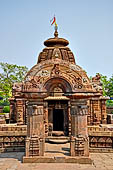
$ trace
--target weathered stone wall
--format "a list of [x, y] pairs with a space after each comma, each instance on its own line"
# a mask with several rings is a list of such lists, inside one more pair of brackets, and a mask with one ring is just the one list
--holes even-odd
[[0, 125], [0, 152], [9, 151], [24, 151], [25, 149], [25, 140], [27, 133], [27, 129], [26, 125], [20, 126], [15, 125], [17, 124], [13, 125], [15, 124], [12, 125], [11, 124], [7, 125]]
[[101, 126], [103, 127], [95, 126], [89, 126], [88, 128], [89, 140], [89, 144], [90, 148], [94, 148], [94, 149], [98, 148], [99, 149], [100, 147], [100, 151], [102, 151], [101, 148], [108, 149], [108, 148], [113, 149], [113, 127]]
[[[15, 124], [16, 125], [0, 125], [0, 152], [13, 151], [24, 151], [25, 149], [25, 139], [27, 135], [27, 127], [28, 126], [24, 125], [19, 126]], [[113, 128], [104, 126], [103, 127], [97, 126], [88, 126], [89, 142], [90, 152], [92, 147], [93, 151], [104, 152], [111, 151], [109, 152], [113, 151], [113, 133]], [[103, 148], [104, 150], [101, 149]], [[108, 150], [111, 149], [112, 149], [112, 150]], [[97, 149], [99, 150], [96, 150]]]
[[88, 125], [92, 125], [105, 124], [107, 123], [107, 119], [106, 106], [106, 100], [101, 98], [101, 97], [99, 98], [93, 98], [88, 101], [88, 107], [89, 105], [88, 114]]

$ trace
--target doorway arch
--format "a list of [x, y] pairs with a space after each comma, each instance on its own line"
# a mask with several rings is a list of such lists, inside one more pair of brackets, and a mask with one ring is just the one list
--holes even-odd
[[53, 93], [55, 88], [59, 88], [63, 90], [61, 91], [65, 93], [66, 92], [72, 92], [72, 88], [69, 82], [66, 80], [62, 78], [58, 77], [54, 78], [52, 78], [47, 81], [44, 86], [47, 91], [48, 92], [52, 93], [52, 91]]

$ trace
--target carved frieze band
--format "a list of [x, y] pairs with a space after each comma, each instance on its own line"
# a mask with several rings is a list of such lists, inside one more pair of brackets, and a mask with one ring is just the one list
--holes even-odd
[[31, 70], [27, 75], [24, 82], [22, 83], [15, 83], [13, 87], [13, 91], [20, 92], [37, 92], [46, 91], [45, 87], [44, 86], [47, 81], [52, 78], [61, 78], [67, 81], [71, 86], [73, 91], [84, 89], [92, 89], [92, 87], [86, 74], [78, 65], [70, 64], [69, 62], [57, 59], [53, 60], [54, 59], [43, 62], [42, 62], [33, 67]]
[[30, 115], [43, 115], [43, 106], [40, 106], [35, 105], [31, 106], [28, 106], [27, 109], [27, 113]]

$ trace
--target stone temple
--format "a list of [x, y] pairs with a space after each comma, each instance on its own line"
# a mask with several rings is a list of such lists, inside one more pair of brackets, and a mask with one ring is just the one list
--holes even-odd
[[[100, 81], [100, 75], [98, 74], [90, 80], [87, 75], [85, 71], [79, 66], [76, 63], [73, 53], [68, 46], [69, 42], [63, 38], [59, 38], [57, 30], [55, 29], [54, 38], [50, 38], [45, 41], [44, 42], [45, 47], [39, 55], [38, 58], [37, 64], [32, 67], [25, 77], [24, 81], [20, 83], [15, 83], [13, 86], [13, 96], [10, 100], [10, 123], [12, 124], [16, 123], [15, 127], [22, 128], [27, 126], [27, 130], [26, 134], [22, 135], [22, 130], [19, 130], [19, 135], [15, 135], [15, 141], [22, 140], [23, 137], [23, 145], [25, 149], [25, 156], [23, 159], [24, 162], [33, 162], [35, 158], [35, 160], [39, 161], [45, 157], [45, 143], [55, 138], [60, 138], [65, 137], [70, 144], [70, 160], [66, 160], [71, 162], [71, 159], [76, 157], [89, 159], [89, 148], [107, 147], [112, 149], [112, 137], [108, 135], [108, 139], [106, 136], [104, 138], [102, 132], [99, 137], [99, 134], [93, 134], [94, 126], [96, 129], [100, 128], [98, 124], [106, 124], [106, 120], [107, 116], [106, 111], [106, 97], [103, 97], [102, 90], [102, 85]], [[7, 136], [9, 144], [11, 140], [11, 135]], [[6, 138], [2, 136], [3, 140]], [[103, 131], [102, 127], [100, 131]], [[4, 149], [3, 143], [1, 141], [3, 147]], [[52, 161], [55, 162], [54, 158]], [[101, 141], [99, 144], [99, 140]], [[21, 141], [20, 146], [21, 148]]]

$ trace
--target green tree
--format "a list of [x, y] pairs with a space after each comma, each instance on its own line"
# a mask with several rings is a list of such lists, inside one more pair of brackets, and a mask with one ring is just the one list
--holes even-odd
[[[113, 97], [113, 76], [112, 74], [111, 78], [108, 79], [107, 76], [105, 76], [101, 75], [101, 78], [103, 90], [103, 95], [106, 96]], [[113, 106], [113, 100], [107, 100], [107, 103], [106, 101], [107, 106]]]
[[107, 87], [107, 94], [108, 96], [113, 97], [113, 74], [109, 80]]
[[103, 88], [103, 95], [106, 96], [113, 97], [113, 76], [112, 74], [111, 78], [108, 79], [107, 76], [105, 76], [101, 75], [101, 79]]
[[101, 73], [101, 79], [103, 91], [103, 95], [105, 96], [109, 96], [108, 95], [107, 91], [108, 93], [108, 87], [109, 81], [107, 77], [108, 76], [103, 76]]
[[11, 64], [0, 62], [0, 66], [2, 70], [2, 73], [0, 73], [0, 94], [3, 98], [3, 101], [2, 101], [0, 102], [6, 102], [6, 103], [8, 102], [8, 98], [11, 97], [12, 93], [12, 84], [16, 82], [20, 82], [24, 80], [24, 77], [28, 70], [29, 69], [25, 66], [20, 66], [12, 64]]

